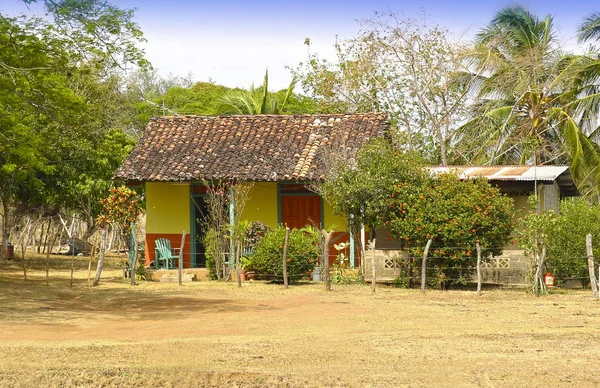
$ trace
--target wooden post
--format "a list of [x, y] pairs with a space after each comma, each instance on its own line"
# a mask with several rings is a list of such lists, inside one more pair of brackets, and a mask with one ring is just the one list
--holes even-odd
[[587, 233], [586, 238], [586, 247], [588, 264], [590, 280], [590, 285], [594, 296], [599, 296], [598, 287], [595, 276], [594, 265], [593, 249], [592, 242], [592, 235]]
[[535, 282], [534, 289], [536, 296], [540, 296], [540, 292], [544, 291], [545, 286], [543, 282], [542, 275], [542, 269], [544, 262], [546, 251], [545, 243], [542, 246], [542, 250], [541, 254], [536, 252], [537, 259], [538, 261], [536, 270], [535, 275]]
[[234, 246], [236, 247], [235, 252], [235, 257], [236, 269], [237, 277], [238, 287], [242, 287], [241, 272], [241, 252], [242, 254], [241, 246], [241, 242], [239, 242]]
[[423, 255], [422, 263], [421, 282], [421, 292], [425, 293], [426, 285], [426, 269], [428, 252], [432, 242], [432, 239], [429, 239], [426, 245]]
[[333, 235], [333, 231], [328, 232], [324, 229], [322, 229], [321, 232], [323, 236], [323, 243], [322, 262], [323, 274], [325, 283], [325, 287], [327, 291], [331, 291], [331, 286], [329, 270], [329, 257], [328, 257], [330, 241]]
[[[128, 249], [130, 262], [129, 264], [130, 285], [136, 285], [135, 281], [136, 261], [135, 253], [136, 249], [135, 226], [134, 222], [130, 222], [129, 229], [130, 232], [129, 239]], [[168, 268], [168, 262], [167, 265]]]
[[481, 268], [481, 248], [479, 242], [476, 243], [477, 255], [477, 292], [478, 296], [481, 296], [482, 279]]
[[288, 283], [287, 262], [287, 253], [289, 238], [290, 229], [286, 225], [285, 237], [283, 251], [283, 276], [284, 286], [286, 289], [289, 287]]
[[372, 293], [376, 293], [376, 259], [375, 250], [376, 238], [372, 238], [374, 239], [370, 241], [371, 255], [372, 275], [372, 280], [371, 289]]
[[182, 286], [183, 278], [183, 270], [184, 252], [184, 248], [186, 233], [185, 229], [182, 233], [181, 245], [180, 246], [178, 265], [178, 276], [179, 286]]
[[100, 247], [99, 258], [97, 265], [97, 269], [96, 273], [95, 278], [92, 285], [96, 287], [99, 283], [100, 278], [104, 262], [107, 238], [107, 230], [105, 227], [102, 231], [102, 238]]

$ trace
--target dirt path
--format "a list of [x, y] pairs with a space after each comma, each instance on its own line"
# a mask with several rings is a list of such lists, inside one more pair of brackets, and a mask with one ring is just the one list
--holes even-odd
[[284, 290], [281, 286], [258, 283], [247, 284], [241, 289], [226, 283], [193, 283], [179, 289], [176, 285], [148, 283], [132, 288], [115, 279], [92, 291], [80, 285], [72, 290], [59, 286], [46, 287], [41, 284], [2, 283], [0, 301], [0, 385], [28, 386], [43, 383], [48, 386], [428, 386], [595, 386], [600, 384], [600, 374], [595, 366], [599, 357], [600, 303], [590, 298], [587, 292], [572, 292], [537, 298], [522, 291], [487, 291], [480, 299], [472, 291], [430, 292], [422, 296], [418, 291], [381, 288], [373, 296], [365, 286], [336, 287], [331, 294], [317, 286], [303, 285]]

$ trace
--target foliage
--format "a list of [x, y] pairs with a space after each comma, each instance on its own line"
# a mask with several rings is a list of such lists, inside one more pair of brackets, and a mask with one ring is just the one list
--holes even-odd
[[330, 113], [378, 111], [388, 113], [397, 130], [393, 135], [399, 137], [407, 148], [418, 151], [433, 163], [446, 165], [457, 128], [466, 115], [466, 103], [469, 89], [475, 77], [457, 77], [463, 67], [467, 50], [465, 46], [451, 40], [449, 32], [442, 27], [428, 25], [425, 15], [419, 20], [399, 17], [393, 12], [375, 13], [375, 18], [362, 20], [359, 35], [336, 42], [335, 46], [337, 61], [331, 62], [310, 53], [310, 40], [305, 41], [309, 48], [309, 58], [296, 69], [295, 73], [301, 80], [305, 93], [318, 100], [319, 110]]
[[[312, 227], [308, 226], [301, 229], [291, 229], [289, 236], [287, 254], [287, 266], [288, 278], [291, 280], [298, 280], [312, 270], [319, 259], [320, 252], [319, 247], [319, 243], [321, 236], [320, 231]], [[282, 226], [279, 227], [267, 233], [258, 243], [251, 258], [252, 267], [260, 274], [264, 274], [278, 279], [282, 277], [283, 273], [283, 252], [286, 229]]]
[[263, 114], [279, 114], [283, 113], [297, 81], [293, 78], [284, 95], [283, 99], [279, 100], [279, 96], [275, 93], [268, 92], [268, 69], [264, 77], [263, 85], [256, 90], [253, 84], [248, 91], [244, 90], [233, 90], [229, 91], [218, 99], [218, 114], [246, 114], [250, 115]]
[[339, 244], [334, 244], [334, 248], [339, 252], [333, 264], [333, 273], [331, 277], [331, 282], [335, 284], [350, 284], [354, 277], [348, 274], [349, 266], [349, 258], [345, 256], [343, 250], [347, 248], [347, 243], [341, 243]]
[[598, 91], [599, 70], [597, 54], [583, 55], [563, 54], [555, 35], [556, 30], [551, 15], [540, 20], [521, 6], [503, 8], [495, 16], [489, 25], [478, 34], [471, 67], [480, 74], [474, 103], [472, 107], [473, 118], [461, 128], [462, 152], [474, 163], [524, 164], [532, 161], [536, 164], [570, 164], [574, 177], [579, 185], [588, 178], [593, 184], [598, 178], [600, 159], [596, 146], [590, 137], [596, 132], [599, 96]]
[[117, 224], [125, 233], [130, 230], [130, 224], [136, 221], [141, 212], [140, 201], [136, 192], [129, 188], [124, 186], [119, 187], [114, 187], [110, 189], [110, 193], [108, 197], [101, 200], [103, 209], [101, 214], [98, 218], [98, 223], [103, 226], [113, 223]]
[[249, 227], [246, 230], [244, 242], [244, 247], [251, 251], [254, 250], [260, 241], [270, 230], [269, 226], [259, 221], [255, 221], [250, 223]]
[[465, 283], [471, 274], [477, 259], [476, 242], [482, 247], [482, 258], [499, 255], [507, 242], [514, 225], [513, 202], [496, 188], [489, 185], [485, 179], [476, 179], [462, 180], [454, 174], [442, 174], [424, 181], [423, 185], [419, 186], [400, 181], [394, 184], [392, 192], [386, 201], [388, 208], [386, 223], [395, 238], [403, 242], [415, 257], [420, 257], [428, 240], [433, 240], [428, 256], [435, 282], [442, 288], [455, 284]]
[[351, 228], [357, 225], [364, 224], [374, 228], [380, 227], [387, 218], [390, 208], [388, 199], [393, 195], [394, 185], [402, 181], [408, 187], [420, 185], [427, 178], [427, 173], [422, 166], [420, 160], [413, 153], [396, 150], [386, 139], [378, 138], [370, 141], [360, 149], [354, 160], [343, 160], [331, 169], [331, 175], [327, 177], [321, 189], [324, 197], [332, 206], [335, 214], [348, 217], [348, 221]]
[[[533, 288], [537, 288], [538, 280], [533, 276], [540, 265], [541, 261], [543, 265], [544, 255], [553, 240], [553, 232], [557, 226], [558, 218], [557, 214], [551, 209], [538, 212], [532, 212], [519, 219], [517, 231], [518, 241], [525, 254], [531, 260], [530, 273]], [[531, 196], [528, 201], [531, 208], [536, 209], [539, 205], [539, 200], [537, 196]]]
[[[559, 214], [550, 231], [551, 238], [548, 238], [548, 244], [547, 265], [550, 271], [559, 279], [567, 277], [580, 278], [585, 284], [589, 279], [585, 236], [591, 233], [593, 242], [597, 247], [600, 241], [600, 204], [592, 204], [581, 198], [565, 199], [560, 204]], [[599, 257], [600, 249], [596, 248], [594, 252], [594, 257]]]

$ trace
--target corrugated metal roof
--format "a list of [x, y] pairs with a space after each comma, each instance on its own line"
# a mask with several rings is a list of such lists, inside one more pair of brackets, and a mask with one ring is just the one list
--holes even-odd
[[553, 181], [570, 168], [567, 166], [529, 166], [525, 165], [521, 166], [515, 165], [510, 166], [473, 166], [475, 167], [464, 166], [429, 167], [429, 170], [437, 174], [442, 173], [454, 172], [464, 179], [469, 178], [483, 177], [489, 180], [514, 181]]

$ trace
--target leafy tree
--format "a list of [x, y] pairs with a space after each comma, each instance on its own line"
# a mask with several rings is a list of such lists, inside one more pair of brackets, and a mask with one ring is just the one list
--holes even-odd
[[325, 180], [320, 190], [325, 199], [332, 205], [335, 214], [347, 217], [351, 230], [355, 230], [363, 224], [375, 229], [384, 225], [390, 211], [389, 198], [394, 194], [394, 185], [402, 182], [409, 187], [420, 187], [429, 175], [424, 169], [419, 158], [412, 153], [396, 150], [390, 142], [385, 139], [378, 138], [372, 140], [361, 148], [356, 155], [339, 155], [334, 159], [339, 163], [330, 165], [330, 175]]
[[297, 80], [293, 79], [288, 87], [282, 100], [280, 101], [277, 94], [268, 91], [268, 69], [264, 77], [263, 85], [256, 89], [253, 84], [248, 91], [244, 90], [230, 90], [218, 100], [218, 113], [223, 114], [247, 114], [251, 115], [260, 114], [281, 114], [285, 111], [286, 105], [292, 93]]
[[[308, 95], [317, 99], [321, 112], [352, 112], [379, 111], [388, 113], [397, 129], [397, 134], [405, 146], [424, 155], [432, 162], [447, 165], [450, 158], [461, 159], [459, 155], [454, 155], [452, 146], [455, 142], [455, 133], [460, 123], [466, 116], [466, 105], [470, 83], [477, 78], [471, 76], [459, 77], [468, 48], [451, 40], [448, 31], [437, 26], [429, 26], [425, 20], [399, 19], [395, 13], [382, 13], [371, 19], [364, 20], [361, 24], [363, 28], [357, 36], [336, 42], [337, 62], [330, 62], [310, 53], [307, 63], [301, 63], [295, 73], [301, 79], [304, 90]], [[310, 46], [310, 39], [306, 43]]]
[[594, 178], [600, 170], [600, 159], [595, 145], [589, 138], [598, 108], [597, 73], [593, 76], [588, 72], [595, 61], [592, 57], [584, 55], [564, 55], [556, 41], [552, 16], [541, 19], [519, 6], [505, 8], [499, 11], [488, 26], [477, 35], [473, 66], [480, 70], [479, 85], [473, 111], [474, 119], [463, 126], [460, 132], [465, 138], [463, 151], [474, 163], [526, 163], [532, 161], [537, 164], [554, 163], [569, 163], [579, 184], [590, 174]]
[[[137, 26], [132, 20], [133, 12], [121, 10], [107, 3], [89, 0], [44, 1], [55, 18], [54, 24], [38, 19], [10, 18], [0, 14], [0, 45], [4, 48], [0, 53], [0, 134], [4, 141], [0, 142], [0, 199], [3, 210], [2, 247], [0, 251], [0, 258], [4, 256], [9, 234], [8, 222], [13, 218], [15, 208], [31, 209], [42, 206], [80, 210], [91, 214], [97, 214], [98, 207], [91, 205], [93, 198], [87, 198], [88, 205], [81, 206], [86, 191], [102, 195], [97, 188], [108, 189], [112, 172], [130, 143], [119, 134], [128, 118], [123, 109], [121, 74], [123, 68], [133, 63], [144, 67], [143, 52], [134, 45], [143, 39]], [[102, 151], [113, 152], [118, 145], [124, 152], [102, 155]]]
[[[587, 234], [591, 234], [596, 246], [600, 240], [600, 205], [591, 203], [581, 198], [574, 198], [561, 201], [556, 221], [549, 233], [552, 237], [548, 239], [547, 266], [558, 279], [573, 277], [581, 279], [584, 284], [589, 281], [588, 265], [585, 239]], [[600, 250], [597, 246], [594, 250], [594, 257], [598, 257]]]
[[423, 185], [417, 186], [401, 181], [394, 184], [390, 196], [385, 200], [390, 210], [387, 213], [386, 222], [393, 236], [400, 241], [415, 255], [420, 256], [428, 240], [432, 240], [429, 256], [433, 267], [428, 271], [430, 277], [435, 278], [435, 283], [442, 288], [455, 284], [464, 284], [469, 280], [477, 259], [476, 242], [481, 245], [483, 258], [500, 255], [514, 227], [513, 222], [514, 212], [512, 200], [500, 193], [499, 189], [493, 187], [484, 179], [461, 180], [455, 174], [442, 174], [424, 181]]

